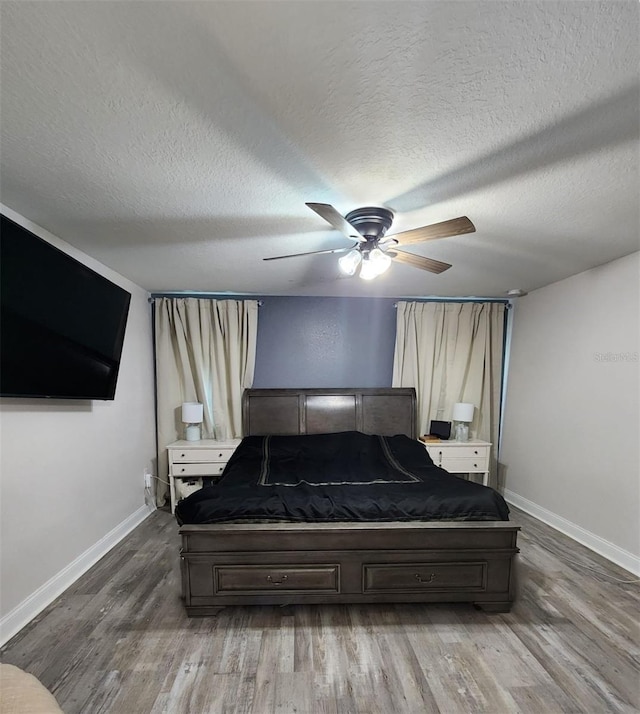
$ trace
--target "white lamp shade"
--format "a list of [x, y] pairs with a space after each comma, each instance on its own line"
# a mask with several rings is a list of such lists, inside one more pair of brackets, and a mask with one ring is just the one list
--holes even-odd
[[182, 404], [182, 422], [189, 424], [200, 424], [203, 420], [203, 404], [196, 402], [186, 402]]
[[472, 422], [473, 420], [475, 406], [471, 403], [455, 403], [453, 409], [452, 420], [455, 421], [468, 422]]

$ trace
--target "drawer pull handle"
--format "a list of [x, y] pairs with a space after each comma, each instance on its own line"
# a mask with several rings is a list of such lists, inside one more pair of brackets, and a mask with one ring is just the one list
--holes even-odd
[[434, 581], [436, 577], [436, 573], [431, 573], [428, 579], [423, 579], [423, 577], [418, 573], [415, 574], [415, 579], [420, 583], [426, 584], [430, 583]]
[[477, 455], [478, 455], [478, 451], [476, 450], [474, 450], [474, 454]]
[[474, 464], [474, 468], [477, 468], [479, 466], [476, 464]]
[[184, 458], [185, 456], [185, 455], [183, 452], [181, 455], [181, 458]]
[[267, 575], [266, 577], [267, 581], [275, 586], [278, 586], [285, 582], [288, 578], [286, 574], [282, 576], [280, 580], [274, 580], [272, 576], [271, 575]]
[[185, 468], [182, 468], [181, 471], [183, 474], [185, 470]]
[[220, 452], [218, 455], [219, 458], [223, 456], [222, 452], [221, 454]]

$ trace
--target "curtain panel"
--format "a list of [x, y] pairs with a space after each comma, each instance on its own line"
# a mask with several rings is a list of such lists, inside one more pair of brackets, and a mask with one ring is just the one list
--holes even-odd
[[183, 437], [184, 426], [181, 421], [181, 404], [186, 401], [195, 401], [203, 404], [202, 438], [226, 439], [242, 436], [241, 398], [244, 389], [252, 387], [254, 374], [257, 337], [258, 302], [254, 300], [239, 301], [186, 298], [158, 298], [155, 304], [156, 384], [158, 447], [158, 477], [156, 499], [158, 505], [165, 505], [168, 493], [167, 477], [168, 471], [166, 445]]
[[435, 420], [451, 421], [453, 405], [458, 402], [473, 403], [476, 408], [470, 429], [472, 437], [492, 442], [491, 475], [495, 479], [500, 410], [504, 341], [505, 303], [483, 303], [399, 302], [397, 306], [397, 325], [392, 387], [415, 387], [417, 395], [419, 434], [428, 434], [430, 421]]

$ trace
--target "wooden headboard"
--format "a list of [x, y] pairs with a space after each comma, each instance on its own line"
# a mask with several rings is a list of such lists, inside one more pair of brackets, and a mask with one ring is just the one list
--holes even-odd
[[354, 430], [369, 434], [393, 435], [404, 434], [417, 439], [416, 394], [414, 388], [366, 388], [354, 389], [338, 388], [332, 389], [310, 388], [306, 389], [248, 389], [243, 393], [243, 432], [244, 436], [269, 434], [286, 435], [328, 433]]

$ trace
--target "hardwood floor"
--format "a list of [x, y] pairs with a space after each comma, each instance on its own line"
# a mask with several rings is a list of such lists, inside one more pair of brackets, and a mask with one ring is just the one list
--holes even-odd
[[35, 674], [54, 694], [65, 713], [170, 714], [248, 713], [373, 714], [455, 713], [638, 712], [640, 708], [639, 584], [613, 581], [633, 579], [631, 575], [531, 517], [512, 508], [512, 519], [520, 525], [519, 598], [510, 614], [485, 614], [468, 605], [370, 605], [227, 608], [217, 618], [187, 619], [179, 595], [178, 527], [170, 513], [156, 512], [2, 649], [2, 659]]

